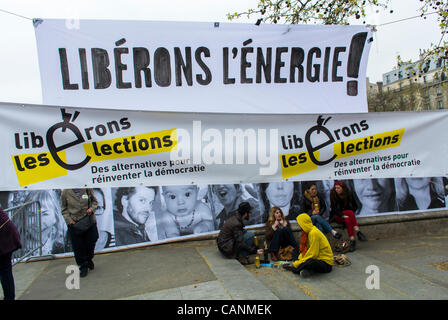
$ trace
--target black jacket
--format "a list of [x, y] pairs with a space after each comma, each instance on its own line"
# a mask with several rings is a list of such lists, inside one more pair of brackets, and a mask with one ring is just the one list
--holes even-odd
[[251, 253], [255, 253], [258, 249], [255, 247], [250, 247], [242, 241], [242, 237], [244, 229], [244, 226], [241, 215], [239, 213], [235, 213], [225, 222], [219, 233], [217, 240], [217, 245], [219, 250], [222, 254], [228, 258], [235, 258], [239, 250], [244, 249]]
[[[313, 205], [311, 201], [305, 195], [302, 200], [302, 207], [303, 211], [307, 213], [311, 216], [313, 211]], [[319, 193], [317, 196], [319, 199], [319, 205], [320, 209], [319, 211], [319, 215], [323, 216], [326, 211], [326, 205], [325, 201], [321, 196]]]
[[329, 220], [330, 222], [334, 221], [334, 217], [337, 215], [340, 216], [344, 215], [341, 213], [346, 210], [351, 210], [355, 214], [357, 213], [358, 207], [356, 202], [354, 198], [350, 197], [345, 201], [341, 198], [337, 197], [337, 199], [335, 200], [331, 199], [331, 207]]
[[139, 228], [134, 224], [128, 221], [123, 217], [121, 213], [117, 212], [114, 212], [114, 220], [115, 238], [116, 246], [120, 246], [132, 244], [145, 242], [149, 242], [150, 240], [145, 230], [143, 225]]

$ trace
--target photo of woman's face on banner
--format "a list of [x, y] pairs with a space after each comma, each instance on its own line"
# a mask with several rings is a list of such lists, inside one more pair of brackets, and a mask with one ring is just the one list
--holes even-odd
[[[161, 242], [199, 235], [218, 232], [226, 221], [236, 212], [240, 203], [244, 201], [249, 202], [253, 209], [249, 221], [244, 222], [246, 226], [262, 226], [266, 223], [270, 208], [277, 206], [281, 208], [288, 220], [294, 222], [297, 216], [304, 211], [303, 199], [307, 181], [284, 181], [268, 183], [160, 186], [146, 186], [92, 189], [98, 201], [96, 213], [99, 236], [95, 250], [99, 252], [107, 249]], [[414, 212], [421, 212], [446, 208], [448, 178], [444, 177], [410, 178], [360, 179], [342, 180], [352, 194], [359, 209], [354, 213], [359, 217]], [[70, 253], [72, 249], [67, 234], [67, 227], [61, 214], [60, 201], [61, 190], [12, 191], [0, 192], [0, 205], [7, 212], [23, 235], [24, 250], [39, 247], [32, 255], [44, 255]], [[318, 192], [326, 205], [326, 211], [322, 214], [327, 220], [331, 209], [330, 192], [334, 185], [334, 180], [314, 181]], [[39, 213], [19, 209], [26, 204], [34, 201], [39, 203]], [[36, 227], [37, 213], [41, 219], [41, 228]]]

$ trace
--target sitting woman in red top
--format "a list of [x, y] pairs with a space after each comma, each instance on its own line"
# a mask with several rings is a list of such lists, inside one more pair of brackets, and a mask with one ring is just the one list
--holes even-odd
[[340, 224], [342, 224], [346, 226], [350, 241], [350, 251], [354, 251], [356, 244], [354, 233], [355, 231], [357, 234], [357, 236], [360, 241], [368, 241], [364, 234], [360, 230], [357, 221], [355, 217], [355, 213], [358, 207], [354, 199], [352, 193], [348, 189], [346, 185], [342, 182], [337, 181], [334, 185], [330, 192], [331, 209], [330, 214], [330, 222], [334, 221]]

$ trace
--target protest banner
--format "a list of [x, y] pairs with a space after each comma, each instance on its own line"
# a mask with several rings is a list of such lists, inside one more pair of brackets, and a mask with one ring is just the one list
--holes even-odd
[[366, 85], [366, 72], [368, 55], [373, 38], [370, 28], [363, 26], [307, 25], [261, 25], [228, 23], [80, 20], [75, 26], [62, 19], [34, 19], [44, 104], [63, 105], [70, 101], [71, 106], [116, 109], [188, 112], [247, 113], [336, 113], [367, 112]]

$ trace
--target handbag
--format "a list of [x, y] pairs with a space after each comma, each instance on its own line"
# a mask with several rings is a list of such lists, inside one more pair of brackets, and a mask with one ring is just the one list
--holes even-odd
[[[90, 228], [94, 223], [94, 219], [93, 221], [92, 215], [85, 215], [85, 216], [76, 222], [73, 226], [77, 233], [77, 234], [81, 234], [85, 232], [90, 229]], [[88, 207], [90, 207], [90, 196], [88, 199]]]
[[94, 223], [92, 217], [92, 215], [87, 215], [85, 216], [73, 225], [73, 228], [78, 232], [76, 233], [81, 234], [87, 231]]
[[293, 255], [294, 247], [290, 245], [284, 248], [280, 248], [279, 253], [279, 259], [283, 261], [289, 261], [293, 260]]

